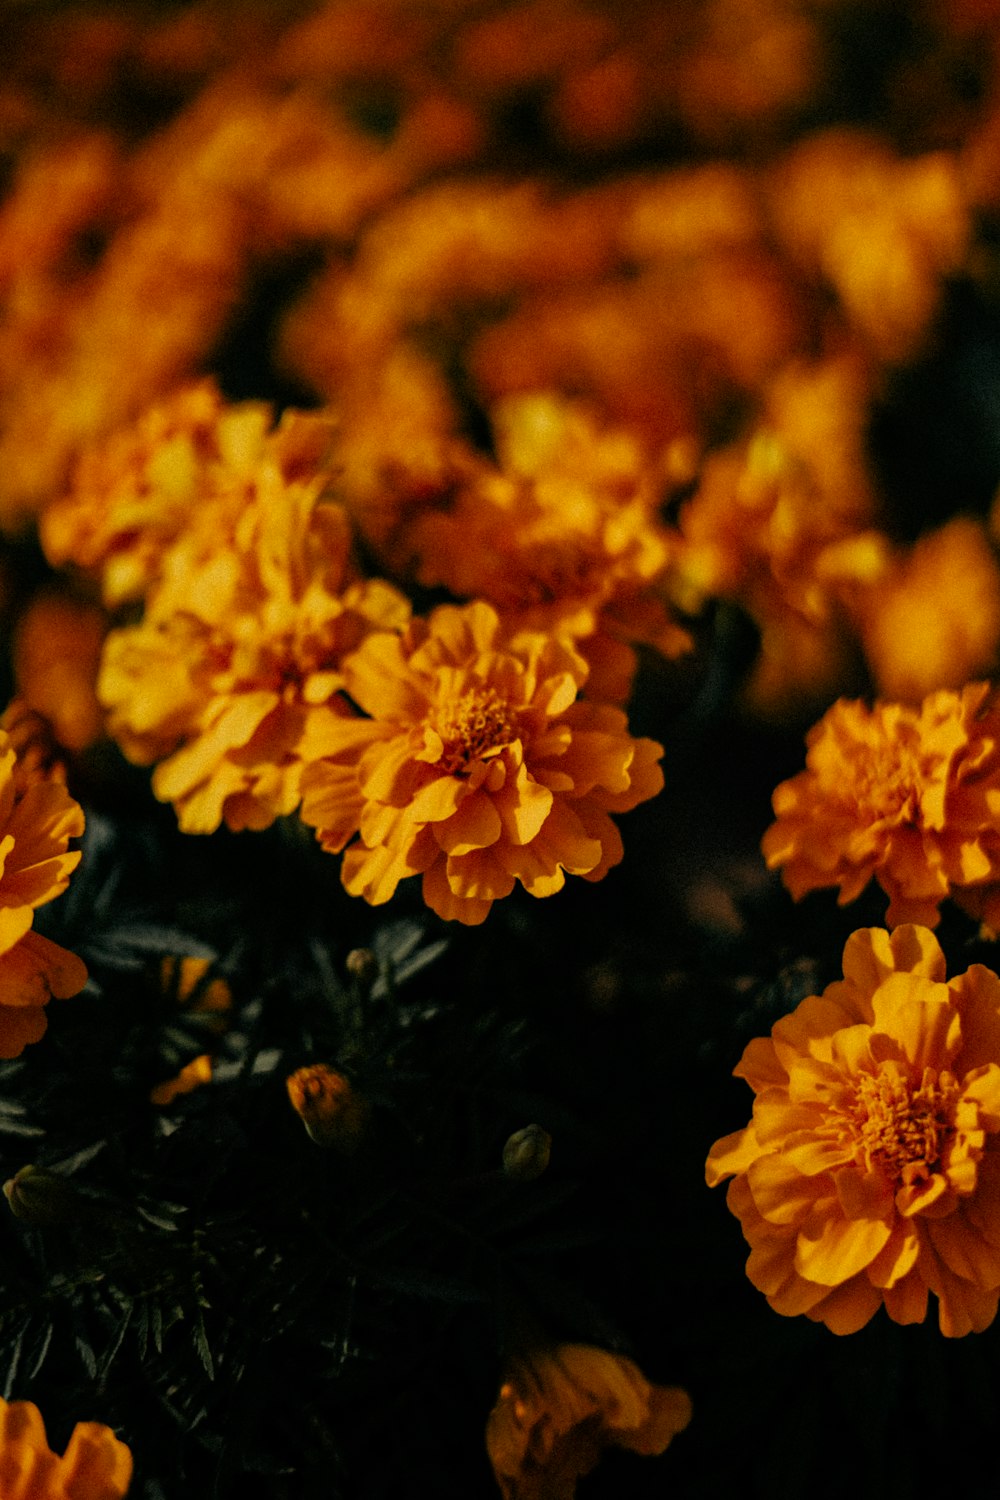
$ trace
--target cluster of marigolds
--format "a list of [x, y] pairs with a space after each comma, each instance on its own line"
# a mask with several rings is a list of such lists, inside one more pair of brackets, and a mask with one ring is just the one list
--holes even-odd
[[[411, 876], [438, 917], [476, 925], [516, 886], [547, 898], [571, 875], [597, 881], [624, 856], [616, 819], [660, 790], [662, 745], [630, 733], [626, 707], [641, 656], [695, 672], [711, 606], [728, 600], [750, 616], [761, 639], [745, 706], [766, 717], [834, 703], [809, 735], [806, 770], [777, 789], [762, 852], [795, 898], [828, 887], [848, 904], [874, 879], [888, 895], [887, 928], [853, 934], [841, 979], [749, 1046], [737, 1070], [756, 1092], [752, 1123], [712, 1148], [708, 1181], [732, 1177], [729, 1201], [751, 1247], [747, 1273], [775, 1308], [850, 1333], [883, 1306], [896, 1322], [922, 1321], [932, 1291], [946, 1336], [985, 1328], [1000, 1297], [1000, 979], [979, 965], [948, 981], [933, 929], [944, 900], [1000, 932], [1000, 704], [989, 680], [1000, 656], [1000, 517], [954, 516], [908, 545], [890, 538], [867, 445], [868, 423], [891, 378], [932, 346], [948, 279], [974, 284], [989, 256], [981, 226], [1000, 210], [1000, 8], [983, 0], [921, 0], [912, 19], [926, 41], [900, 62], [881, 131], [839, 119], [838, 0], [820, 7], [783, 0], [610, 1], [344, 0], [243, 9], [203, 0], [178, 8], [74, 6], [13, 12], [0, 98], [0, 154], [10, 182], [0, 206], [0, 525], [11, 536], [36, 528], [51, 574], [33, 594], [7, 569], [2, 582], [18, 701], [0, 729], [0, 1057], [14, 1057], [46, 1031], [46, 1004], [86, 985], [82, 962], [32, 930], [34, 910], [66, 890], [84, 820], [64, 768], [103, 734], [142, 766], [186, 833], [260, 829], [296, 813], [340, 862], [346, 890], [379, 905]], [[651, 1385], [623, 1355], [535, 1340], [513, 1356], [487, 1431], [490, 1459], [507, 1500], [564, 1500], [607, 1443], [658, 1454], [689, 1419], [685, 1393]], [[83, 1423], [57, 1459], [34, 1406], [16, 1401], [2, 1412], [0, 1492], [25, 1499], [118, 1500], [131, 1479], [129, 1451], [106, 1429]], [[286, 406], [231, 395], [243, 337], [246, 367], [299, 397]], [[161, 1105], [212, 1076], [208, 1053], [153, 1095]], [[299, 1111], [323, 1119], [323, 1079], [299, 1081]], [[864, 669], [873, 698], [843, 697]], [[224, 1010], [229, 997], [210, 988], [195, 1003]], [[199, 974], [163, 976], [185, 997]]]

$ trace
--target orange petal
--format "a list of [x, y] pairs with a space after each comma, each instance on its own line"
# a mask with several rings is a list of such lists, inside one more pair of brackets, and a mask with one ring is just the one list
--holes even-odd
[[[445, 821], [434, 825], [434, 835], [440, 847], [448, 854], [459, 856], [478, 850], [484, 849], [497, 842], [502, 832], [501, 818], [489, 796], [475, 791], [464, 799], [454, 814]], [[514, 884], [511, 878], [510, 887]]]
[[806, 1224], [799, 1227], [795, 1263], [796, 1270], [808, 1280], [830, 1287], [839, 1286], [868, 1267], [887, 1243], [891, 1233], [891, 1225], [880, 1219], [849, 1220], [835, 1214], [822, 1216], [817, 1214]]

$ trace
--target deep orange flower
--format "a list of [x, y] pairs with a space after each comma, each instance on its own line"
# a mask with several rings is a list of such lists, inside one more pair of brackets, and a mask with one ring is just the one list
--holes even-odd
[[1000, 1290], [1000, 978], [979, 964], [947, 983], [944, 956], [930, 930], [907, 924], [891, 934], [875, 928], [853, 933], [844, 950], [843, 978], [775, 1024], [770, 1039], [752, 1040], [735, 1072], [749, 1082], [756, 1096], [752, 1124], [714, 1144], [706, 1168], [710, 1186], [732, 1175], [728, 1201], [751, 1247], [747, 1273], [775, 1310], [787, 1316], [802, 1313], [841, 1334], [858, 1330], [883, 1306], [899, 1324], [924, 1320], [929, 1290], [938, 1298], [940, 1330], [950, 1338], [983, 1329], [995, 1318]]
[[890, 898], [887, 925], [916, 921], [936, 926], [941, 901], [951, 895], [993, 925], [1000, 916], [1000, 903], [995, 888], [1000, 879], [1000, 829], [995, 812], [1000, 791], [1000, 713], [988, 683], [970, 683], [959, 693], [942, 690], [927, 697], [919, 708], [877, 701], [872, 709], [860, 700], [839, 700], [808, 734], [807, 770], [778, 786], [772, 800], [777, 820], [766, 832], [761, 846], [770, 869], [779, 868], [795, 900], [818, 887], [838, 886], [840, 905], [855, 899], [874, 877]]
[[563, 1344], [519, 1353], [509, 1361], [497, 1401], [487, 1422], [486, 1445], [503, 1500], [572, 1500], [578, 1479], [594, 1468], [605, 1448], [615, 1445], [643, 1455], [659, 1455], [690, 1420], [691, 1402], [682, 1389], [652, 1385], [631, 1359], [589, 1345]]
[[25, 1401], [6, 1402], [0, 1397], [0, 1492], [6, 1500], [123, 1500], [131, 1482], [133, 1466], [131, 1452], [106, 1425], [94, 1422], [76, 1423], [64, 1454], [60, 1457], [49, 1449], [42, 1415], [33, 1403]]
[[548, 896], [563, 887], [566, 871], [596, 881], [623, 857], [620, 837], [608, 813], [627, 811], [660, 790], [659, 744], [629, 736], [625, 715], [616, 708], [576, 700], [587, 673], [582, 659], [562, 639], [528, 631], [509, 639], [494, 609], [479, 601], [463, 608], [443, 605], [399, 635], [375, 633], [341, 664], [347, 694], [370, 718], [316, 717], [303, 743], [303, 758], [316, 760], [303, 775], [303, 820], [316, 828], [323, 847], [336, 853], [360, 834], [344, 857], [342, 877], [347, 890], [377, 905], [390, 899], [401, 878], [422, 873], [424, 900], [440, 916], [473, 925], [484, 920], [494, 899], [508, 895], [517, 880], [534, 896]]
[[338, 660], [372, 628], [398, 627], [410, 611], [399, 592], [379, 580], [359, 580], [351, 565], [351, 533], [344, 510], [329, 497], [330, 475], [324, 460], [330, 425], [321, 417], [288, 412], [276, 431], [255, 447], [255, 462], [240, 481], [238, 514], [223, 504], [214, 541], [209, 542], [204, 526], [182, 534], [163, 557], [161, 579], [148, 598], [145, 618], [137, 625], [112, 632], [106, 641], [97, 692], [109, 710], [108, 728], [130, 758], [143, 764], [162, 760], [153, 777], [155, 795], [174, 804], [185, 832], [211, 832], [224, 820], [230, 828], [263, 827], [298, 805], [300, 765], [297, 748], [312, 709], [333, 699], [340, 685]]
[[35, 910], [63, 892], [81, 856], [79, 851], [68, 852], [69, 840], [83, 834], [83, 813], [59, 779], [38, 773], [22, 777], [9, 735], [0, 729], [0, 1057], [13, 1057], [45, 1033], [47, 1022], [44, 1008], [50, 998], [65, 998], [80, 992], [88, 977], [81, 959], [31, 929]]

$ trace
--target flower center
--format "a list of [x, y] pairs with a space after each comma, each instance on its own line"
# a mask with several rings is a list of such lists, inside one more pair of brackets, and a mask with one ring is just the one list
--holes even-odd
[[462, 770], [489, 752], [510, 743], [519, 734], [518, 715], [493, 689], [485, 686], [471, 689], [457, 699], [441, 706], [430, 724], [441, 740], [442, 751], [436, 762], [440, 768], [449, 774]]
[[952, 1074], [925, 1067], [919, 1087], [915, 1088], [897, 1064], [887, 1061], [877, 1074], [862, 1074], [857, 1082], [850, 1126], [868, 1171], [878, 1167], [888, 1178], [909, 1183], [926, 1179], [940, 1160], [943, 1149], [954, 1134], [952, 1107], [961, 1090]]

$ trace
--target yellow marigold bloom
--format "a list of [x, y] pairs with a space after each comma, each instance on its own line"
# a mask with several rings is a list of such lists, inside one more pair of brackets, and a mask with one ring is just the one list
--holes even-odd
[[660, 744], [628, 735], [626, 716], [617, 708], [577, 701], [587, 667], [569, 645], [556, 637], [530, 632], [507, 638], [493, 608], [479, 601], [465, 607], [441, 606], [399, 635], [374, 633], [342, 665], [346, 693], [370, 718], [318, 717], [302, 751], [313, 763], [303, 776], [303, 820], [317, 829], [323, 847], [336, 853], [360, 834], [344, 857], [342, 879], [348, 891], [378, 905], [390, 899], [402, 877], [422, 874], [424, 900], [438, 915], [470, 924], [483, 922], [494, 900], [509, 894], [517, 880], [537, 898], [561, 890], [567, 871], [597, 881], [622, 857], [621, 839], [608, 813], [627, 811], [661, 789]]
[[843, 977], [774, 1025], [770, 1039], [752, 1040], [735, 1072], [749, 1082], [756, 1096], [751, 1125], [718, 1141], [709, 1155], [706, 1178], [711, 1186], [732, 1175], [728, 1201], [752, 1249], [746, 1272], [777, 1312], [820, 1320], [837, 1333], [851, 1333], [866, 1324], [882, 1304], [896, 1323], [923, 1321], [929, 1290], [938, 1298], [940, 1329], [949, 1338], [982, 1330], [994, 1319], [1000, 1294], [1000, 978], [980, 964], [947, 982], [944, 955], [930, 930], [906, 924], [892, 933], [873, 928], [853, 933], [844, 950]]
[[995, 813], [1000, 784], [1000, 714], [988, 682], [968, 684], [960, 693], [943, 690], [928, 696], [919, 708], [892, 703], [839, 699], [807, 735], [806, 770], [778, 786], [772, 800], [777, 820], [766, 832], [761, 845], [769, 868], [782, 870], [782, 877], [795, 900], [820, 887], [838, 887], [840, 905], [855, 900], [873, 877], [891, 899], [885, 919], [889, 926], [916, 921], [935, 927], [941, 901], [950, 895], [992, 924], [1000, 914], [1000, 830]]
[[371, 628], [396, 628], [406, 621], [410, 606], [396, 590], [380, 580], [358, 580], [351, 563], [351, 531], [343, 509], [329, 498], [330, 475], [324, 460], [330, 425], [321, 417], [287, 412], [277, 430], [258, 447], [252, 479], [240, 482], [238, 515], [225, 505], [213, 544], [197, 531], [181, 536], [164, 556], [160, 581], [150, 595], [142, 622], [108, 635], [98, 682], [98, 694], [109, 711], [108, 728], [130, 758], [142, 764], [160, 760], [152, 782], [157, 797], [174, 804], [185, 832], [210, 833], [224, 820], [231, 829], [261, 828], [294, 809], [299, 799], [299, 742], [312, 709], [333, 699], [341, 683], [337, 663]]
[[64, 1454], [60, 1457], [49, 1449], [43, 1418], [35, 1404], [25, 1401], [6, 1402], [0, 1398], [0, 1492], [6, 1500], [121, 1500], [128, 1492], [134, 1464], [129, 1450], [106, 1425], [94, 1422], [76, 1423]]
[[510, 1361], [486, 1430], [487, 1450], [504, 1500], [573, 1500], [578, 1479], [592, 1470], [606, 1447], [618, 1446], [643, 1455], [659, 1455], [690, 1420], [691, 1402], [684, 1390], [651, 1384], [631, 1359], [589, 1345], [565, 1344], [518, 1353]]
[[0, 1057], [13, 1057], [44, 1034], [47, 1024], [44, 1008], [50, 998], [64, 998], [77, 994], [87, 981], [87, 969], [78, 957], [31, 929], [35, 910], [62, 893], [81, 856], [68, 850], [69, 840], [83, 834], [84, 813], [57, 777], [47, 776], [33, 763], [30, 774], [21, 775], [9, 734], [0, 729], [0, 974]]

